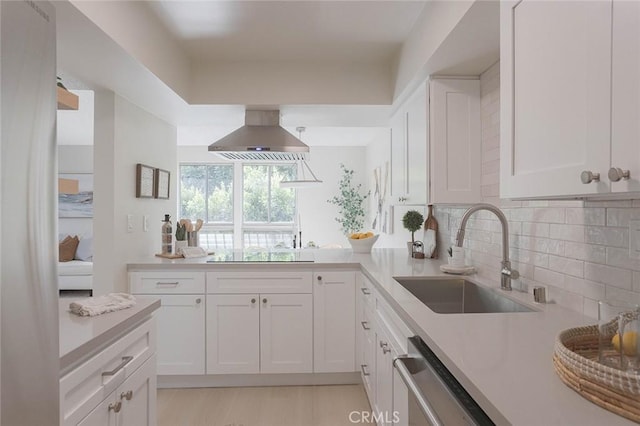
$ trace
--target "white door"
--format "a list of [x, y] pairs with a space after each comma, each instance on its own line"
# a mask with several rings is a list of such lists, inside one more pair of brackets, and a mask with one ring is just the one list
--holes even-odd
[[157, 295], [161, 300], [161, 308], [156, 312], [157, 322], [157, 345], [158, 375], [174, 375], [205, 374], [205, 295]]
[[480, 80], [450, 79], [438, 79], [430, 81], [430, 152], [431, 156], [430, 203], [471, 203], [481, 201], [481, 139], [480, 104]]
[[612, 91], [612, 130], [611, 167], [618, 168], [624, 171], [629, 171], [630, 178], [611, 182], [611, 192], [619, 192], [640, 191], [640, 78], [640, 12], [640, 3], [636, 1], [613, 1], [613, 16]]
[[401, 109], [390, 119], [391, 129], [391, 144], [390, 161], [391, 165], [390, 180], [390, 204], [402, 203], [406, 201], [406, 196], [408, 191], [407, 186], [407, 155], [406, 132], [406, 122], [407, 116], [405, 110]]
[[406, 131], [406, 177], [407, 203], [414, 204], [427, 204], [427, 180], [429, 173], [429, 164], [427, 156], [428, 138], [428, 125], [427, 94], [426, 83], [421, 84], [407, 104]]
[[114, 391], [82, 420], [77, 426], [94, 426], [98, 425], [103, 426], [116, 426], [116, 418], [119, 414], [115, 412], [121, 410], [122, 404], [116, 403], [115, 391]]
[[325, 271], [314, 274], [313, 301], [314, 372], [350, 372], [355, 371], [355, 332], [356, 328], [355, 301], [355, 272], [349, 271], [338, 272]]
[[[579, 195], [609, 192], [609, 183], [606, 177], [610, 161], [611, 63], [611, 1], [546, 1], [524, 0], [520, 2], [501, 1], [501, 196], [506, 198]], [[580, 183], [583, 170], [600, 174], [600, 181], [587, 184]]]
[[311, 294], [260, 294], [260, 337], [261, 341], [260, 352], [260, 372], [265, 373], [309, 373], [313, 371], [312, 362], [312, 350], [313, 338], [312, 315], [313, 303]]
[[260, 330], [259, 323], [260, 307], [258, 294], [244, 294], [240, 295], [207, 295], [207, 326], [206, 330], [207, 364], [207, 374], [248, 374], [260, 372]]
[[116, 392], [116, 397], [122, 404], [117, 423], [118, 426], [156, 426], [156, 394], [157, 390], [156, 381], [156, 361], [155, 356], [152, 356], [140, 367], [120, 386]]

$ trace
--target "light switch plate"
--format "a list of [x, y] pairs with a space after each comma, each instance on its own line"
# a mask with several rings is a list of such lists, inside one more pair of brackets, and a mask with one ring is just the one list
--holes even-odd
[[629, 220], [629, 258], [640, 259], [640, 220]]
[[127, 214], [127, 231], [128, 233], [132, 233], [134, 230], [134, 215], [132, 214]]

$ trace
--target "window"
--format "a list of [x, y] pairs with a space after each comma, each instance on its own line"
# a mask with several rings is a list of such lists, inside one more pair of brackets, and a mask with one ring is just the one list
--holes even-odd
[[[205, 222], [199, 237], [201, 246], [210, 250], [249, 247], [271, 248], [292, 246], [296, 213], [296, 195], [293, 189], [279, 187], [279, 181], [297, 178], [297, 168], [292, 164], [180, 164], [179, 218], [188, 218], [194, 221], [201, 217]], [[242, 185], [234, 185], [234, 176]]]
[[208, 249], [228, 249], [233, 248], [233, 180], [234, 174], [233, 165], [222, 164], [206, 165], [180, 165], [180, 196], [179, 217], [194, 221], [199, 218], [203, 219], [205, 224], [200, 232], [199, 238], [201, 246]]

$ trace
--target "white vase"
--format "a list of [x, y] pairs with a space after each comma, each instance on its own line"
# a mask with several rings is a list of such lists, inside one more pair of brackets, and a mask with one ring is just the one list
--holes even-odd
[[413, 254], [413, 243], [411, 242], [407, 242], [407, 247], [409, 256], [411, 257]]
[[182, 248], [189, 246], [186, 240], [179, 241], [181, 240], [176, 240], [175, 243], [175, 249], [174, 253], [177, 255], [181, 255], [182, 253]]

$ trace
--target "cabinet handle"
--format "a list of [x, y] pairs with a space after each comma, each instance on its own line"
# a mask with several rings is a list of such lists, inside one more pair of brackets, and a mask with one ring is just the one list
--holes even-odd
[[256, 299], [254, 298], [252, 298], [251, 301], [252, 304], [255, 304], [256, 303]]
[[126, 392], [122, 392], [120, 396], [120, 399], [125, 399], [128, 401], [130, 401], [132, 399], [133, 395], [133, 391], [131, 390], [130, 390]]
[[317, 276], [317, 279], [319, 282], [322, 281], [322, 276]]
[[408, 198], [406, 197], [399, 197], [398, 201], [401, 202], [406, 202]]
[[625, 180], [629, 180], [630, 176], [630, 171], [628, 170], [623, 170], [620, 168], [613, 167], [609, 169], [608, 174], [609, 179], [613, 182], [617, 182], [621, 180], [621, 179]]
[[133, 356], [124, 356], [126, 357], [122, 357], [122, 362], [112, 370], [110, 371], [104, 372], [102, 373], [102, 377], [108, 376], [112, 376], [114, 375], [128, 364], [133, 358]]
[[119, 402], [109, 404], [108, 409], [109, 411], [113, 410], [115, 413], [119, 413], [121, 411], [122, 405], [121, 401], [117, 401]]
[[361, 365], [361, 369], [363, 376], [369, 376], [370, 374], [367, 370], [367, 365]]
[[366, 295], [370, 295], [371, 294], [369, 289], [367, 288], [361, 288], [362, 293]]
[[267, 298], [263, 298], [262, 302], [265, 304], [267, 303]]
[[580, 176], [581, 182], [584, 184], [588, 184], [594, 182], [599, 182], [600, 180], [600, 174], [598, 173], [594, 173], [591, 171], [583, 171]]
[[200, 299], [202, 298], [197, 298], [195, 302], [197, 303], [195, 304], [200, 304], [202, 300]]
[[177, 281], [175, 282], [157, 282], [156, 285], [162, 287], [175, 287], [179, 285], [179, 282]]
[[362, 321], [361, 323], [364, 330], [370, 330], [370, 326], [369, 328], [368, 323], [367, 321]]

